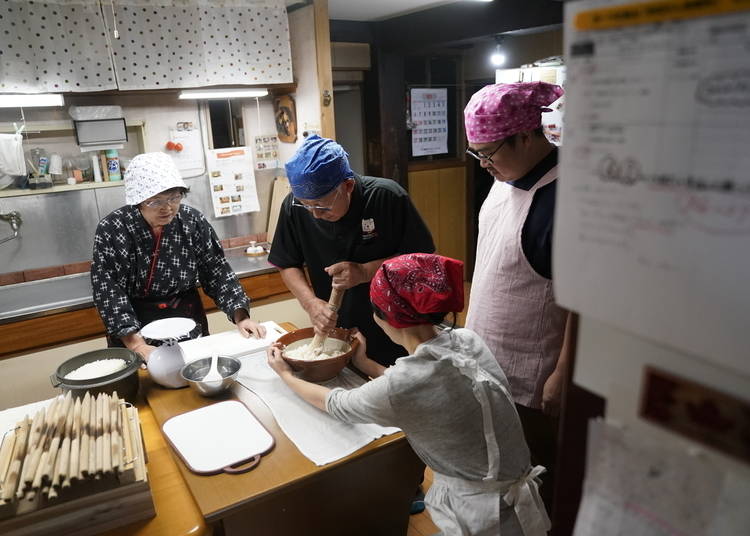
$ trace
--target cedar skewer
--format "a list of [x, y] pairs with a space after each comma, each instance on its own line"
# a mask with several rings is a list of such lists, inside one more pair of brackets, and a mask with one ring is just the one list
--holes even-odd
[[26, 454], [26, 442], [30, 427], [30, 422], [28, 416], [25, 416], [18, 429], [16, 439], [14, 443], [12, 458], [6, 478], [3, 483], [2, 494], [0, 497], [4, 503], [12, 498], [17, 487], [20, 491], [22, 484], [20, 474], [22, 467], [22, 463]]
[[104, 459], [103, 458], [104, 445], [103, 422], [104, 394], [100, 393], [97, 397], [96, 412], [96, 470], [97, 476], [103, 472]]
[[94, 476], [96, 473], [96, 417], [97, 413], [96, 408], [97, 404], [96, 397], [92, 395], [90, 404], [89, 423], [89, 436], [88, 459], [88, 468], [89, 476]]
[[79, 456], [79, 463], [78, 478], [83, 478], [88, 476], [89, 468], [89, 435], [90, 429], [89, 425], [91, 397], [88, 391], [87, 391], [84, 396], [81, 408], [80, 424], [81, 428], [81, 434]]
[[111, 398], [108, 394], [104, 394], [103, 397], [102, 416], [103, 438], [102, 442], [103, 446], [103, 473], [107, 474], [112, 472], [112, 455], [111, 420]]
[[123, 404], [119, 407], [120, 419], [122, 424], [122, 428], [124, 448], [124, 454], [125, 458], [122, 462], [123, 469], [127, 465], [133, 466], [133, 451], [132, 436], [128, 417], [127, 406]]
[[47, 431], [45, 438], [39, 463], [36, 470], [32, 484], [32, 488], [26, 498], [32, 501], [38, 491], [44, 492], [43, 485], [50, 479], [50, 474], [53, 470], [58, 447], [60, 439], [61, 429], [64, 423], [65, 413], [64, 413], [67, 397], [57, 405], [54, 417], [52, 420], [52, 425]]
[[0, 448], [0, 489], [4, 489], [6, 478], [10, 465], [15, 445], [17, 425], [14, 429], [8, 431], [2, 440], [2, 445]]
[[119, 399], [115, 390], [112, 395], [110, 407], [111, 444], [111, 456], [112, 468], [115, 473], [119, 471], [121, 455], [120, 446], [120, 429], [118, 416], [119, 414]]
[[54, 435], [49, 447], [48, 454], [42, 475], [42, 478], [45, 483], [50, 483], [54, 477], [54, 474], [62, 440], [65, 430], [65, 426], [67, 418], [72, 402], [72, 393], [69, 391], [64, 399], [61, 412], [57, 416]]
[[70, 405], [66, 417], [63, 437], [54, 473], [51, 484], [56, 493], [62, 484], [66, 479], [69, 473], [71, 446], [71, 439], [73, 423], [74, 405]]
[[[27, 495], [27, 499], [33, 499], [35, 495], [35, 490], [41, 487], [41, 481], [45, 464], [49, 454], [48, 450], [54, 434], [57, 420], [57, 415], [61, 412], [63, 401], [57, 398], [57, 402], [52, 410], [47, 412], [45, 423], [45, 432], [40, 436], [36, 446], [34, 456], [31, 461], [29, 472], [25, 476], [27, 488], [33, 488]], [[17, 496], [22, 496], [20, 488]]]
[[26, 480], [26, 476], [29, 470], [30, 462], [30, 454], [35, 447], [43, 430], [46, 419], [46, 412], [54, 408], [56, 402], [56, 398], [50, 405], [49, 408], [41, 408], [34, 416], [27, 435], [27, 452], [21, 473], [21, 479], [24, 483]]
[[[23, 464], [22, 477], [25, 487], [29, 487], [33, 481], [41, 456], [44, 439], [50, 427], [59, 403], [59, 397], [56, 397], [46, 409], [41, 411], [41, 419], [38, 424], [38, 428], [32, 431], [30, 439], [28, 443], [26, 459]], [[24, 496], [20, 487], [16, 495], [19, 499]]]
[[81, 409], [82, 407], [80, 398], [76, 398], [73, 413], [73, 421], [69, 460], [69, 468], [66, 479], [62, 483], [63, 488], [70, 486], [71, 482], [77, 480], [79, 475], [80, 450], [81, 416]]

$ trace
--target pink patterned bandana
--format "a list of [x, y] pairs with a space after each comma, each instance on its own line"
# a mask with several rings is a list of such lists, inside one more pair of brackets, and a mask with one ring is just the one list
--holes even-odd
[[500, 140], [522, 131], [532, 130], [541, 126], [541, 113], [551, 111], [547, 106], [564, 94], [563, 89], [559, 86], [540, 81], [536, 82], [487, 85], [472, 96], [464, 111], [466, 136], [470, 143], [487, 143]]

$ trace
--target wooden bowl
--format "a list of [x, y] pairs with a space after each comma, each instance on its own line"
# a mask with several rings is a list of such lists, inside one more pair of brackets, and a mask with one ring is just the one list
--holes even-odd
[[[329, 333], [329, 338], [337, 339], [351, 345], [350, 350], [344, 354], [329, 359], [315, 360], [300, 360], [287, 357], [282, 351], [282, 357], [302, 379], [312, 382], [321, 382], [334, 378], [348, 364], [359, 345], [359, 340], [353, 337], [350, 330], [341, 328], [335, 328]], [[289, 346], [296, 342], [308, 339], [310, 343], [314, 336], [314, 328], [303, 328], [288, 333], [280, 337], [277, 341], [285, 346]]]

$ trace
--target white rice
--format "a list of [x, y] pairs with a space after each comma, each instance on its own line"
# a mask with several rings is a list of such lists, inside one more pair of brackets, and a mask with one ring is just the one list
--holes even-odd
[[97, 378], [109, 375], [127, 367], [127, 362], [122, 359], [115, 358], [113, 359], [103, 359], [87, 363], [67, 374], [64, 379], [77, 380], [85, 380]]
[[293, 359], [311, 361], [328, 359], [339, 356], [346, 353], [347, 349], [339, 349], [328, 347], [327, 343], [322, 349], [320, 353], [316, 355], [310, 346], [310, 342], [302, 345], [289, 347], [284, 351], [284, 355], [289, 358]]

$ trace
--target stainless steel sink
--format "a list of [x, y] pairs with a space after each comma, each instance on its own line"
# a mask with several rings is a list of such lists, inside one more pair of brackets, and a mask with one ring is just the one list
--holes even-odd
[[82, 273], [10, 285], [0, 286], [0, 323], [5, 323], [11, 319], [16, 320], [23, 318], [58, 312], [82, 307], [92, 303], [92, 290], [90, 282], [90, 274]]

